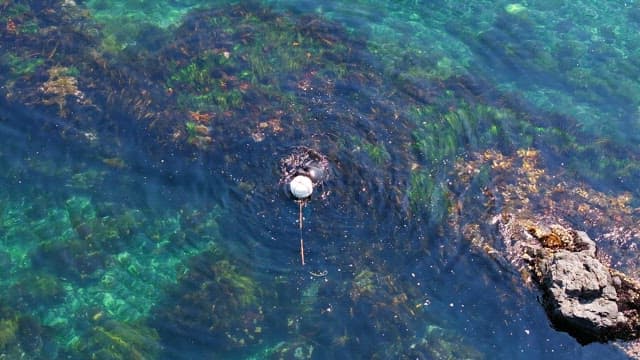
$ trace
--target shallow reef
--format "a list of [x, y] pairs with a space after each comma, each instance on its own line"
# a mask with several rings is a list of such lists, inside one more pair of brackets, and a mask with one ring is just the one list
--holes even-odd
[[[136, 17], [150, 16], [137, 28], [130, 20], [116, 30], [105, 1], [31, 3], [7, 1], [0, 12], [0, 125], [8, 127], [6, 148], [0, 149], [0, 165], [7, 170], [0, 188], [0, 270], [10, 275], [0, 281], [7, 290], [0, 298], [0, 349], [10, 356], [24, 352], [35, 359], [45, 353], [71, 358], [126, 359], [256, 356], [277, 359], [343, 358], [356, 353], [369, 358], [483, 358], [491, 345], [471, 338], [473, 331], [456, 325], [457, 316], [477, 321], [478, 313], [492, 311], [495, 318], [509, 319], [508, 301], [526, 305], [535, 299], [521, 286], [512, 299], [500, 298], [488, 306], [479, 300], [474, 311], [453, 313], [454, 300], [437, 299], [441, 291], [486, 291], [495, 274], [481, 274], [469, 284], [449, 284], [455, 273], [451, 260], [470, 267], [491, 258], [506, 268], [505, 249], [496, 241], [490, 219], [505, 212], [547, 217], [589, 232], [602, 250], [597, 256], [605, 264], [637, 277], [640, 263], [629, 253], [637, 249], [637, 192], [610, 194], [596, 189], [596, 181], [639, 176], [639, 155], [623, 156], [625, 143], [602, 137], [604, 122], [588, 126], [573, 113], [544, 110], [535, 104], [540, 98], [495, 85], [495, 79], [477, 70], [485, 59], [471, 60], [471, 52], [483, 53], [486, 44], [499, 44], [496, 53], [507, 61], [526, 59], [519, 70], [544, 78], [563, 74], [557, 88], [570, 87], [591, 107], [603, 104], [585, 88], [619, 97], [619, 102], [632, 102], [630, 83], [619, 76], [622, 91], [597, 78], [582, 88], [582, 78], [590, 76], [565, 61], [587, 53], [581, 42], [545, 46], [538, 35], [542, 13], [521, 5], [466, 23], [465, 17], [431, 18], [427, 12], [441, 1], [418, 8], [413, 1], [396, 2], [389, 11], [392, 16], [372, 15], [371, 26], [334, 20], [337, 3], [308, 13], [268, 6], [255, 1], [201, 7], [190, 1], [182, 2], [190, 12], [172, 12], [171, 25], [157, 23], [157, 3], [142, 1]], [[300, 145], [325, 154], [332, 173], [323, 185], [323, 196], [306, 206], [304, 230], [279, 188], [278, 160]], [[310, 267], [299, 270], [288, 240], [302, 235], [309, 239]], [[598, 33], [606, 39], [588, 53], [606, 57], [614, 54], [615, 30], [603, 28]], [[406, 42], [394, 37], [395, 25], [417, 34]], [[441, 22], [441, 31], [426, 32], [422, 23]], [[430, 268], [417, 269], [417, 259], [429, 261]], [[453, 34], [467, 40], [444, 43]], [[34, 142], [42, 145], [27, 149], [21, 144]], [[471, 3], [464, 11], [481, 13]], [[526, 34], [528, 38], [508, 37], [509, 33]], [[264, 262], [278, 260], [273, 269]], [[30, 190], [18, 185], [29, 181]]]
[[10, 304], [6, 303], [4, 297], [0, 302], [0, 350], [5, 356], [14, 357], [20, 357], [37, 358], [57, 354], [57, 346], [55, 343], [55, 333], [53, 329], [43, 324], [38, 318], [13, 308]]

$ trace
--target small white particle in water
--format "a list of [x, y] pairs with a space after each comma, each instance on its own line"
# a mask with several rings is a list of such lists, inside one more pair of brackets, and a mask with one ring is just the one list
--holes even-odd
[[450, 307], [454, 307], [454, 304], [452, 303], [449, 304]]
[[411, 273], [411, 276], [415, 278], [416, 274], [415, 276], [415, 273]]
[[528, 336], [530, 333], [531, 332], [527, 329], [525, 329], [524, 331]]

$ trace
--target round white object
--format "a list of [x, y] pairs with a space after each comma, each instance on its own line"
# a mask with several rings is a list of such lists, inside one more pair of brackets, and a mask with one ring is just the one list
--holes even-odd
[[291, 193], [295, 198], [300, 199], [304, 199], [308, 197], [312, 194], [313, 190], [313, 186], [312, 181], [308, 176], [298, 175], [292, 179], [289, 185]]

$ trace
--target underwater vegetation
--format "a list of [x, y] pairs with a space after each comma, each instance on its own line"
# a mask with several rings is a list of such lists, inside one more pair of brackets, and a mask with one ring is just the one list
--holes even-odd
[[12, 76], [17, 77], [31, 75], [33, 75], [38, 67], [39, 67], [44, 63], [43, 59], [36, 57], [33, 58], [23, 57], [9, 52], [4, 55], [1, 60], [1, 63], [3, 67], [8, 69], [8, 71]]
[[[237, 88], [227, 90], [229, 73], [233, 74], [233, 69], [225, 68], [225, 65], [231, 55], [227, 52], [218, 54], [206, 54], [187, 65], [176, 70], [167, 83], [168, 87], [179, 94], [178, 103], [182, 108], [200, 112], [207, 112], [216, 111], [221, 112], [229, 110], [232, 107], [239, 107], [242, 103], [242, 92]], [[216, 71], [221, 75], [215, 76]]]
[[[8, 172], [0, 178], [3, 184], [14, 177], [31, 178], [35, 190], [33, 194], [1, 192], [0, 239], [3, 249], [0, 260], [3, 271], [2, 285], [5, 290], [1, 301], [11, 313], [3, 317], [6, 341], [1, 353], [17, 358], [21, 352], [38, 359], [39, 352], [46, 353], [48, 358], [99, 358], [155, 358], [160, 348], [154, 344], [154, 331], [144, 329], [145, 317], [159, 296], [158, 287], [175, 282], [180, 272], [185, 271], [181, 265], [186, 258], [207, 248], [217, 236], [216, 212], [202, 208], [166, 209], [152, 216], [147, 208], [137, 208], [129, 194], [124, 201], [115, 203], [107, 191], [92, 193], [90, 189], [104, 189], [104, 182], [116, 190], [131, 186], [128, 178], [98, 159], [92, 164], [80, 164], [77, 157], [70, 163], [49, 163], [47, 155], [16, 164], [6, 164]], [[64, 187], [45, 193], [39, 191], [51, 183], [66, 183]], [[25, 202], [23, 196], [28, 196], [31, 201]], [[118, 176], [117, 181], [112, 178], [115, 172]], [[30, 345], [35, 350], [24, 350]]]
[[[104, 149], [111, 155], [117, 155], [121, 137], [150, 132], [154, 134], [145, 146], [154, 149], [171, 144], [201, 151], [223, 151], [233, 139], [248, 136], [255, 142], [295, 135], [296, 131], [324, 133], [359, 127], [364, 119], [353, 116], [347, 105], [357, 109], [376, 127], [365, 141], [358, 140], [351, 148], [363, 147], [376, 163], [400, 159], [429, 168], [464, 154], [465, 149], [514, 142], [521, 146], [552, 144], [558, 154], [577, 152], [589, 157], [596, 151], [591, 137], [577, 132], [574, 119], [548, 114], [533, 115], [529, 104], [484, 85], [482, 79], [452, 71], [439, 75], [418, 73], [415, 69], [431, 67], [418, 63], [423, 57], [411, 56], [393, 61], [393, 74], [388, 73], [386, 62], [377, 70], [368, 49], [376, 44], [356, 38], [334, 23], [306, 17], [295, 20], [253, 4], [193, 12], [185, 17], [166, 45], [152, 53], [141, 40], [135, 59], [141, 65], [134, 70], [110, 65], [119, 61], [129, 61], [131, 50], [110, 54], [100, 52], [99, 37], [84, 37], [80, 42], [92, 50], [82, 53], [57, 51], [42, 44], [54, 56], [34, 68], [49, 79], [24, 75], [10, 82], [7, 97], [29, 103], [37, 102], [52, 106], [42, 111], [55, 111], [73, 125], [73, 131], [63, 128], [65, 135]], [[577, 156], [575, 170], [590, 175], [607, 174], [634, 175], [638, 170], [628, 160], [601, 158], [595, 170], [578, 166], [581, 156]], [[127, 117], [138, 126], [135, 130], [102, 136], [100, 122], [127, 122]], [[398, 136], [401, 150], [414, 149], [410, 154], [393, 154], [382, 148], [381, 138]], [[73, 30], [60, 39], [60, 48], [75, 40], [77, 25], [64, 18], [57, 27]], [[90, 27], [98, 27], [69, 7], [58, 9], [57, 16], [64, 14]], [[427, 190], [437, 188], [424, 182], [430, 177], [417, 172], [414, 180], [405, 180], [406, 184], [414, 183], [409, 198], [416, 198], [417, 183], [425, 183]], [[413, 129], [412, 140], [402, 130], [389, 133], [385, 118], [404, 123], [399, 129]], [[144, 77], [165, 79], [163, 84], [143, 81]], [[117, 115], [104, 111], [108, 107], [122, 109]], [[384, 86], [383, 76], [397, 80]], [[30, 69], [13, 71], [17, 74], [34, 72]], [[342, 143], [348, 146], [360, 134]], [[518, 137], [509, 136], [517, 130], [523, 130]], [[23, 39], [21, 35], [13, 34], [11, 40]], [[28, 54], [23, 45], [14, 48]]]
[[[89, 0], [85, 2], [86, 10], [91, 12], [92, 17], [98, 21], [104, 29], [103, 49], [110, 52], [119, 52], [130, 47], [134, 47], [140, 38], [176, 26], [187, 13], [205, 5], [202, 1], [194, 0], [177, 0], [167, 1], [131, 0], [120, 1], [98, 0]], [[217, 5], [223, 2], [216, 1]]]
[[[260, 344], [268, 331], [265, 316], [267, 297], [277, 296], [262, 286], [237, 264], [233, 263], [217, 250], [213, 249], [191, 259], [189, 265], [191, 271], [180, 278], [178, 284], [168, 292], [162, 304], [155, 308], [152, 324], [159, 332], [165, 343], [177, 348], [202, 347], [206, 349], [203, 354], [212, 352], [220, 355], [228, 352]], [[199, 334], [194, 339], [193, 334]]]
[[140, 323], [126, 323], [115, 320], [99, 318], [94, 315], [94, 320], [89, 330], [74, 342], [70, 350], [66, 350], [64, 356], [76, 359], [85, 358], [110, 360], [123, 359], [135, 359], [137, 360], [157, 358], [161, 350], [161, 346], [158, 340], [158, 336], [155, 330]]
[[[611, 229], [598, 240], [613, 245], [609, 261], [631, 270], [639, 266], [624, 253], [635, 248], [634, 194], [613, 197], [582, 184], [566, 182], [576, 174], [593, 179], [640, 176], [637, 155], [623, 156], [624, 145], [585, 130], [576, 116], [539, 110], [530, 98], [498, 88], [485, 77], [466, 70], [470, 58], [450, 56], [443, 48], [424, 51], [385, 34], [392, 24], [360, 32], [317, 13], [304, 15], [271, 9], [256, 2], [205, 7], [173, 17], [182, 19], [165, 28], [150, 20], [136, 29], [133, 20], [117, 31], [80, 4], [6, 2], [1, 13], [0, 107], [35, 116], [13, 116], [4, 109], [0, 123], [72, 145], [73, 152], [90, 154], [67, 167], [54, 163], [20, 162], [28, 171], [13, 171], [5, 177], [62, 181], [66, 188], [56, 200], [43, 195], [31, 197], [42, 209], [24, 209], [21, 199], [0, 202], [2, 243], [8, 250], [0, 253], [0, 269], [9, 272], [2, 301], [14, 308], [0, 312], [0, 346], [9, 355], [28, 347], [34, 355], [52, 343], [50, 331], [55, 328], [58, 353], [71, 358], [129, 359], [184, 356], [187, 349], [210, 357], [261, 354], [269, 358], [336, 358], [359, 352], [374, 358], [483, 358], [482, 352], [436, 308], [426, 305], [424, 292], [401, 273], [408, 259], [432, 258], [436, 264], [448, 256], [439, 236], [456, 244], [458, 229], [481, 229], [467, 224], [497, 209], [546, 212], [591, 224], [588, 231]], [[309, 206], [315, 262], [333, 272], [266, 271], [245, 252], [286, 251], [285, 243], [287, 209], [273, 189], [278, 182], [277, 163], [289, 146], [302, 143], [326, 154], [336, 176], [326, 183], [328, 197]], [[506, 59], [528, 58], [523, 70], [547, 77], [558, 72], [575, 76], [564, 82], [578, 91], [581, 77], [591, 76], [563, 64], [560, 48], [545, 49], [535, 37], [519, 43], [496, 29], [519, 33], [539, 31], [525, 9], [510, 9], [488, 22], [491, 29], [477, 34], [453, 18], [450, 25], [477, 50], [490, 41], [499, 43], [499, 54]], [[169, 191], [157, 195], [168, 199], [157, 211], [123, 195], [147, 188], [193, 189], [200, 201], [224, 204], [231, 211], [223, 212], [214, 205], [194, 205]], [[564, 170], [548, 175], [545, 161], [562, 158]], [[139, 16], [157, 12], [162, 3], [142, 1]], [[247, 240], [235, 233], [237, 222], [259, 235]], [[410, 27], [429, 17], [417, 10], [408, 16]], [[107, 1], [88, 1], [94, 12], [109, 8]], [[605, 93], [618, 94], [618, 89], [590, 83]], [[582, 49], [566, 49], [571, 57], [580, 56]], [[142, 186], [132, 173], [143, 173]], [[355, 224], [353, 229], [338, 228], [344, 223]], [[602, 55], [612, 51], [603, 44]]]
[[353, 151], [362, 151], [367, 154], [373, 163], [378, 166], [382, 165], [390, 160], [390, 155], [383, 144], [373, 144], [368, 142], [363, 139], [359, 139], [353, 136], [351, 140], [356, 147]]
[[[125, 211], [117, 215], [118, 209], [105, 207], [101, 209], [96, 209], [90, 199], [85, 197], [74, 197], [67, 200], [65, 212], [60, 214], [62, 218], [56, 220], [67, 222], [68, 228], [73, 229], [74, 233], [55, 234], [56, 237], [45, 236], [43, 241], [32, 255], [32, 260], [35, 265], [46, 268], [66, 278], [72, 278], [78, 281], [95, 280], [94, 273], [105, 266], [109, 255], [124, 251], [126, 247], [131, 245], [130, 240], [139, 229], [141, 224], [135, 211]], [[96, 214], [97, 210], [114, 213], [102, 216]]]
[[58, 107], [60, 116], [65, 116], [68, 111], [67, 106], [67, 98], [74, 98], [75, 101], [85, 105], [89, 105], [90, 101], [85, 100], [85, 96], [83, 92], [78, 89], [78, 82], [76, 77], [78, 72], [78, 70], [74, 68], [58, 67], [53, 67], [48, 70], [49, 79], [42, 85], [41, 90], [45, 94], [45, 98], [41, 101], [46, 105], [57, 105]]
[[22, 357], [35, 358], [39, 358], [50, 355], [55, 355], [54, 333], [52, 329], [42, 324], [37, 318], [15, 310], [12, 306], [4, 302], [4, 298], [0, 302], [0, 350], [4, 356], [17, 358]]
[[18, 310], [25, 311], [41, 307], [51, 306], [64, 301], [66, 290], [60, 278], [48, 273], [36, 273], [34, 274], [26, 274], [11, 286], [7, 291], [7, 301]]
[[[144, 326], [145, 318], [159, 296], [157, 287], [174, 283], [184, 269], [184, 260], [208, 247], [216, 232], [215, 214], [182, 211], [175, 217], [157, 217], [151, 223], [147, 213], [131, 209], [119, 213], [118, 207], [96, 206], [95, 202], [83, 197], [71, 197], [62, 209], [52, 209], [44, 222], [39, 214], [27, 214], [34, 219], [25, 219], [25, 214], [19, 214], [20, 208], [11, 202], [6, 207], [17, 213], [13, 215], [17, 225], [27, 220], [34, 231], [30, 238], [25, 237], [23, 232], [16, 232], [9, 221], [3, 223], [3, 244], [8, 251], [4, 256], [9, 276], [2, 281], [6, 289], [1, 301], [15, 313], [4, 320], [5, 353], [9, 354], [29, 345], [21, 336], [23, 330], [11, 321], [30, 315], [41, 329], [30, 339], [44, 343], [39, 337], [47, 337], [46, 346], [74, 358], [94, 357], [111, 359], [155, 358], [160, 348], [155, 330]], [[16, 236], [20, 237], [23, 243], [10, 241]], [[246, 302], [251, 300], [251, 294], [247, 294]]]
[[[622, 25], [634, 11], [634, 7], [606, 7], [609, 15], [606, 21], [596, 22], [590, 14], [604, 10], [593, 5], [560, 4], [554, 9], [539, 3], [529, 5], [516, 12], [505, 9], [498, 12], [492, 20], [475, 28], [473, 35], [464, 32], [465, 26], [458, 22], [452, 23], [449, 29], [459, 34], [476, 53], [486, 55], [485, 60], [496, 65], [491, 77], [516, 79], [517, 87], [524, 98], [537, 106], [542, 106], [573, 119], [573, 126], [579, 126], [579, 136], [599, 142], [607, 148], [606, 152], [613, 154], [626, 153], [631, 156], [638, 153], [637, 149], [626, 151], [616, 147], [622, 144], [635, 144], [635, 130], [625, 134], [618, 129], [630, 127], [634, 129], [639, 125], [633, 120], [637, 111], [634, 104], [638, 103], [638, 84], [628, 78], [628, 69], [635, 67], [634, 45], [640, 41], [636, 31]], [[612, 182], [630, 175], [635, 176], [635, 160], [623, 165], [624, 160], [617, 155], [615, 159], [599, 156], [592, 143], [587, 141], [571, 150], [593, 160], [578, 166], [572, 165], [572, 170], [585, 179], [597, 179]], [[505, 89], [514, 89], [514, 84], [504, 84], [500, 86]], [[626, 170], [627, 166], [634, 168], [630, 173]]]
[[[298, 127], [313, 116], [304, 109], [305, 99], [325, 91], [332, 91], [333, 83], [323, 82], [323, 75], [335, 77], [345, 73], [344, 62], [349, 50], [336, 40], [335, 26], [304, 19], [294, 22], [289, 18], [263, 9], [257, 6], [244, 5], [221, 9], [202, 11], [188, 15], [176, 33], [175, 39], [162, 50], [161, 62], [167, 63], [166, 86], [172, 98], [176, 99], [178, 109], [191, 115], [183, 130], [179, 129], [174, 132], [176, 140], [184, 138], [202, 150], [212, 146], [223, 146], [217, 139], [232, 133], [242, 136], [249, 134], [254, 142], [263, 142], [268, 135], [281, 136], [292, 131], [287, 125], [295, 121]], [[213, 38], [203, 34], [216, 34]]]
[[24, 4], [20, 2], [7, 2], [7, 4], [3, 6], [3, 11], [0, 15], [0, 20], [4, 25], [3, 34], [12, 35], [36, 36], [39, 29], [39, 20], [33, 15], [32, 10], [29, 4]]
[[[561, 219], [571, 226], [577, 226], [590, 234], [598, 247], [607, 249], [606, 253], [601, 252], [597, 255], [604, 263], [621, 271], [633, 273], [640, 267], [637, 259], [624, 256], [625, 251], [637, 248], [637, 233], [633, 224], [635, 218], [633, 204], [635, 200], [630, 193], [608, 194], [593, 188], [586, 183], [561, 177], [551, 170], [542, 167], [540, 151], [520, 148], [513, 156], [490, 150], [480, 153], [475, 153], [466, 161], [459, 161], [456, 165], [456, 174], [459, 178], [457, 192], [465, 195], [459, 201], [460, 213], [467, 213], [461, 218], [452, 214], [465, 230], [466, 235], [479, 246], [487, 245], [491, 248], [498, 248], [491, 237], [481, 239], [477, 237], [481, 230], [476, 219], [484, 219], [488, 223], [497, 210], [526, 215], [532, 218], [548, 218]], [[477, 205], [474, 196], [482, 200]]]

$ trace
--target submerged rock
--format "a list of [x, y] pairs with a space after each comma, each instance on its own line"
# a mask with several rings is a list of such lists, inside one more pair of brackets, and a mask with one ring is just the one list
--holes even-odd
[[569, 229], [557, 224], [548, 225], [543, 223], [506, 216], [502, 216], [498, 221], [500, 232], [507, 244], [517, 245], [513, 248], [522, 249], [522, 254], [511, 253], [524, 261], [523, 265], [531, 272], [532, 278], [543, 293], [543, 305], [553, 325], [558, 329], [567, 332], [583, 344], [621, 339], [629, 340], [638, 338], [640, 329], [640, 285], [623, 274], [611, 269], [597, 258], [595, 244], [586, 233]]

